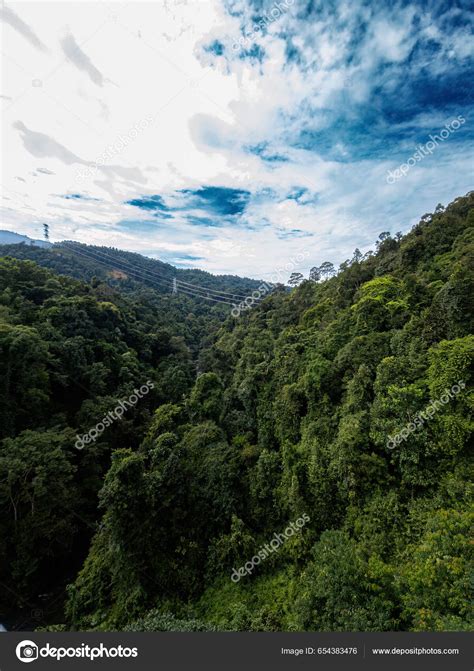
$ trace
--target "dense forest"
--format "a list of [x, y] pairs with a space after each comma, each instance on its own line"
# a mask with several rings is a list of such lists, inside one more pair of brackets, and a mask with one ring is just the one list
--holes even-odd
[[[472, 601], [472, 404], [474, 233], [474, 192], [428, 214], [405, 236], [382, 233], [372, 254], [355, 253], [333, 276], [315, 271], [291, 290], [278, 287], [255, 307], [234, 319], [226, 306], [191, 296], [171, 295], [127, 273], [117, 260], [113, 274], [69, 251], [14, 245], [0, 249], [0, 417], [0, 579], [2, 590], [0, 621], [17, 626], [38, 610], [37, 628], [164, 630], [468, 630], [474, 625]], [[80, 450], [74, 442], [150, 381], [147, 393]], [[186, 272], [190, 281], [244, 294], [258, 284], [236, 278], [204, 279], [199, 270]], [[303, 518], [303, 524], [237, 580], [231, 578], [277, 536]]]

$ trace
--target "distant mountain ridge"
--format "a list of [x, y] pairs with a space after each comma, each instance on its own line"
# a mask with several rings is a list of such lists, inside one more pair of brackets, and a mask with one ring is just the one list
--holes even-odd
[[52, 244], [31, 240], [25, 236], [4, 231], [5, 236], [0, 236], [0, 256], [9, 256], [20, 259], [33, 261], [57, 273], [88, 282], [93, 278], [105, 280], [123, 290], [136, 289], [137, 283], [151, 286], [160, 293], [170, 293], [176, 279], [178, 290], [185, 295], [200, 293], [204, 299], [208, 288], [212, 303], [222, 298], [237, 303], [250, 294], [260, 285], [262, 281], [231, 275], [215, 275], [199, 269], [181, 269], [156, 259], [111, 247], [87, 245], [72, 241], [64, 241]]
[[34, 239], [29, 238], [28, 236], [19, 234], [11, 231], [4, 230], [0, 230], [0, 245], [26, 244], [39, 247], [48, 248], [52, 246], [52, 243], [46, 241]]

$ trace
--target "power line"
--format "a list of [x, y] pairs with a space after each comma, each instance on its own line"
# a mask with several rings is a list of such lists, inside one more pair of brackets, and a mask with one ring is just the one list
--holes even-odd
[[[140, 281], [147, 281], [153, 284], [160, 283], [165, 284], [166, 288], [168, 289], [172, 287], [173, 283], [171, 279], [151, 279], [142, 273], [149, 272], [145, 270], [135, 270], [136, 267], [122, 260], [118, 260], [118, 262], [114, 259], [110, 261], [111, 257], [106, 254], [101, 254], [108, 260], [106, 264], [101, 258], [97, 258], [94, 254], [100, 254], [102, 253], [98, 251], [93, 252], [89, 249], [87, 253], [83, 251], [79, 252], [76, 248], [67, 245], [63, 245], [70, 250], [79, 254], [90, 260], [91, 259], [108, 267], [116, 267], [124, 272], [128, 272], [130, 275], [134, 274]], [[212, 300], [230, 305], [235, 305], [223, 297], [220, 300], [191, 291], [189, 291], [189, 295], [207, 300]], [[126, 268], [124, 268], [119, 265], [121, 263]]]
[[[244, 299], [248, 297], [248, 295], [242, 295], [238, 293], [215, 289], [198, 284], [191, 283], [180, 279], [176, 279], [178, 283], [188, 286], [194, 290], [200, 290], [214, 294], [219, 295], [217, 296], [223, 295], [222, 297], [226, 296], [230, 296], [236, 298]], [[155, 275], [159, 277], [164, 277], [154, 270], [148, 270], [144, 268], [140, 271], [150, 274]], [[95, 249], [94, 252], [97, 253], [101, 253], [104, 257], [111, 258], [106, 253]], [[126, 264], [133, 266], [133, 262], [124, 260], [120, 260], [121, 263]]]
[[[141, 272], [132, 268], [132, 271], [128, 268], [121, 268], [118, 263], [114, 263], [106, 262], [101, 259], [96, 257], [93, 252], [87, 253], [83, 251], [79, 252], [78, 250], [65, 244], [64, 246], [71, 251], [103, 265], [107, 267], [115, 266], [120, 270], [128, 272], [131, 275], [135, 274], [138, 279], [142, 281], [146, 281], [150, 283], [165, 283], [166, 288], [169, 288], [173, 286], [172, 280], [150, 279], [149, 277], [143, 276]], [[187, 294], [187, 289], [180, 290], [187, 295], [203, 299], [204, 300], [210, 300], [228, 305], [234, 305], [234, 304], [224, 299], [220, 300], [213, 297], [205, 296], [191, 291]]]
[[236, 305], [237, 304], [231, 302], [224, 299], [215, 298], [211, 296], [205, 296], [191, 292], [189, 294], [187, 288], [183, 288], [179, 290], [179, 293], [199, 298], [203, 300], [210, 300], [219, 303], [235, 307]]
[[[181, 280], [177, 279], [178, 286], [181, 286], [181, 290], [186, 289], [193, 291], [200, 291], [207, 295], [211, 294], [218, 298], [222, 298], [228, 300], [233, 297], [234, 302], [241, 300], [245, 300], [246, 296], [241, 296], [237, 294], [227, 294], [227, 292], [220, 292], [216, 290], [209, 289], [201, 285], [197, 285], [189, 284], [184, 285]], [[224, 293], [226, 295], [220, 295]]]
[[181, 284], [187, 285], [192, 288], [194, 288], [199, 287], [211, 292], [216, 293], [222, 294], [226, 294], [233, 297], [245, 299], [248, 296], [244, 296], [237, 293], [229, 292], [222, 290], [217, 290], [205, 287], [202, 285], [195, 284], [187, 282], [184, 281], [179, 279], [178, 282]]
[[[214, 294], [218, 297], [226, 298], [224, 297], [229, 296], [235, 298], [239, 298], [244, 299], [248, 297], [236, 293], [228, 292], [224, 290], [217, 290], [197, 284], [190, 283], [180, 279], [177, 279], [177, 283], [185, 285], [195, 291], [202, 291], [207, 294], [209, 293]], [[148, 270], [144, 268], [139, 271], [149, 274], [153, 276], [164, 277], [156, 271]], [[124, 260], [119, 260], [122, 264], [134, 267], [134, 263]], [[112, 258], [107, 253], [97, 250], [93, 250], [97, 253], [101, 254], [107, 258]], [[167, 281], [172, 281], [172, 278], [166, 278]]]
[[[136, 270], [137, 266], [121, 259], [116, 260], [107, 254], [97, 250], [91, 251], [93, 250], [87, 249], [88, 253], [95, 259], [94, 254], [97, 254], [106, 258], [110, 265], [114, 265], [123, 271], [136, 274], [143, 280], [151, 282], [158, 282], [165, 283], [168, 288], [173, 286], [173, 278], [163, 278], [159, 274], [143, 269]], [[206, 289], [195, 288], [193, 292], [197, 297], [208, 298]], [[232, 304], [224, 296], [217, 296], [228, 304]], [[206, 295], [202, 295], [196, 292], [201, 291], [206, 292]], [[70, 251], [77, 251], [76, 249], [69, 246]], [[153, 279], [151, 279], [145, 275], [152, 275]], [[120, 268], [119, 263], [126, 268]], [[155, 276], [159, 278], [161, 279], [155, 279]]]
[[147, 277], [143, 277], [140, 272], [132, 268], [131, 270], [128, 268], [121, 268], [118, 263], [111, 264], [110, 261], [106, 262], [101, 259], [94, 256], [93, 252], [89, 252], [79, 251], [73, 247], [63, 243], [60, 244], [72, 252], [83, 256], [89, 260], [92, 260], [105, 266], [108, 268], [115, 267], [124, 272], [128, 272], [131, 276], [133, 273], [138, 276], [141, 281], [147, 280], [146, 281], [158, 283], [159, 282], [166, 283], [167, 288], [169, 289], [170, 285], [167, 280], [152, 280]]
[[[137, 276], [139, 280], [151, 283], [161, 283], [165, 284], [167, 289], [171, 288], [173, 284], [172, 280], [155, 279], [151, 279], [145, 276], [139, 271], [134, 268], [121, 268], [119, 263], [125, 264], [126, 262], [119, 261], [111, 264], [110, 261], [106, 262], [100, 258], [98, 258], [89, 249], [87, 254], [84, 250], [80, 251], [76, 249], [76, 248], [65, 243], [60, 244], [72, 252], [80, 255], [89, 260], [92, 260], [109, 268], [114, 266], [123, 272], [127, 272], [131, 275]], [[181, 292], [188, 296], [191, 296], [205, 300], [209, 300], [228, 305], [236, 305], [220, 296], [222, 300], [210, 296], [206, 296], [189, 290], [186, 287], [181, 289]]]
[[[114, 266], [125, 272], [134, 272], [135, 274], [142, 275], [149, 272], [144, 269], [137, 269], [138, 267], [134, 264], [121, 259], [116, 259], [96, 249], [92, 250], [88, 247], [86, 247], [87, 253], [97, 260], [95, 254], [105, 258], [108, 262], [108, 266]], [[169, 286], [171, 286], [172, 280], [171, 278], [162, 277], [158, 275], [158, 279], [153, 281], [165, 283]], [[75, 247], [64, 245], [69, 249], [78, 253], [80, 253]], [[126, 267], [125, 269], [119, 267], [119, 263]], [[82, 252], [84, 255], [85, 251], [83, 248]], [[149, 279], [146, 276], [145, 279]]]
[[[136, 266], [132, 263], [122, 259], [116, 259], [107, 254], [97, 249], [91, 250], [87, 247], [87, 252], [92, 255], [97, 254], [105, 258], [110, 262], [118, 266], [119, 263], [131, 269], [134, 273], [143, 275], [144, 273], [153, 277], [161, 278], [154, 281], [159, 281], [169, 283], [168, 286], [173, 285], [173, 278], [165, 278], [154, 271], [153, 272], [143, 268], [136, 270]], [[248, 296], [241, 296], [241, 295], [223, 291], [210, 289], [201, 285], [196, 285], [184, 282], [178, 279], [177, 281], [178, 285], [184, 284], [183, 290], [189, 286], [189, 291], [194, 291], [198, 296], [201, 291], [204, 298], [207, 298], [209, 294], [215, 295], [216, 298], [220, 298], [231, 304], [227, 296], [244, 299]], [[76, 248], [66, 244], [67, 243], [61, 243], [70, 250], [79, 253]], [[231, 303], [234, 304], [235, 300]], [[145, 279], [149, 279], [147, 276]]]

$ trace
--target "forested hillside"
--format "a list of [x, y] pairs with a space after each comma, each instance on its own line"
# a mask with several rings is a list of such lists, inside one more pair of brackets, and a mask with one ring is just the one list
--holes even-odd
[[0, 255], [25, 260], [30, 260], [57, 273], [89, 282], [94, 279], [105, 281], [110, 285], [126, 292], [134, 291], [143, 285], [153, 288], [157, 293], [170, 294], [172, 287], [172, 281], [174, 277], [181, 285], [183, 296], [194, 293], [201, 293], [206, 296], [203, 286], [209, 288], [211, 297], [227, 296], [231, 298], [233, 293], [245, 297], [260, 285], [259, 281], [231, 275], [216, 275], [197, 269], [187, 269], [177, 268], [167, 263], [138, 254], [110, 247], [87, 245], [75, 242], [64, 241], [43, 249], [29, 244], [9, 244], [0, 245]]
[[[2, 581], [14, 586], [10, 608], [49, 590], [45, 568], [53, 559], [65, 576], [71, 557], [76, 575], [68, 587], [64, 613], [54, 621], [69, 628], [192, 630], [461, 630], [474, 625], [471, 601], [472, 540], [472, 361], [473, 355], [474, 193], [423, 217], [406, 237], [381, 234], [374, 254], [355, 253], [330, 280], [304, 282], [290, 292], [277, 291], [239, 318], [229, 318], [218, 328], [203, 328], [210, 313], [185, 314], [190, 304], [146, 290], [131, 297], [96, 281], [87, 284], [53, 274], [29, 261], [3, 259], [0, 270], [3, 441], [0, 453], [0, 517]], [[92, 445], [76, 450], [74, 440], [148, 379], [155, 387]], [[305, 524], [237, 581], [230, 577], [275, 537], [301, 518]], [[169, 311], [153, 309], [167, 299]]]
[[[180, 402], [193, 386], [198, 366], [197, 356], [206, 338], [215, 331], [229, 312], [229, 305], [181, 293], [173, 296], [168, 288], [154, 282], [154, 276], [122, 277], [113, 261], [104, 267], [94, 255], [82, 256], [69, 250], [49, 251], [21, 244], [2, 248], [10, 255], [0, 258], [0, 538], [0, 581], [9, 588], [0, 592], [0, 622], [15, 625], [24, 620], [30, 623], [33, 610], [48, 618], [50, 601], [62, 602], [65, 583], [73, 578], [85, 555], [99, 517], [97, 495], [110, 464], [110, 452], [119, 448], [138, 448], [155, 409], [168, 402]], [[119, 421], [114, 421], [84, 450], [77, 438], [85, 434], [149, 380], [154, 386], [138, 402], [130, 404]], [[257, 282], [236, 279], [241, 291]], [[62, 273], [57, 275], [33, 262], [29, 257]], [[225, 279], [216, 278], [215, 285], [231, 287]], [[67, 274], [90, 280], [86, 283], [63, 275]], [[159, 263], [142, 258], [142, 265]]]

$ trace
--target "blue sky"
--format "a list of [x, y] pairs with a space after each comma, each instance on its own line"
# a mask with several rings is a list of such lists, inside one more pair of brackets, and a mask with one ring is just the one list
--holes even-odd
[[[59, 3], [53, 17], [42, 3], [8, 2], [4, 10], [5, 72], [2, 90], [3, 136], [9, 159], [4, 163], [2, 227], [39, 237], [43, 221], [48, 223], [52, 240], [72, 239], [93, 244], [108, 244], [153, 256], [181, 266], [260, 277], [271, 274], [299, 252], [310, 252], [301, 271], [327, 260], [340, 264], [357, 248], [368, 250], [382, 230], [406, 232], [424, 213], [472, 189], [474, 130], [472, 107], [473, 56], [472, 15], [469, 2], [296, 1], [205, 0], [198, 3]], [[404, 165], [408, 167], [394, 179], [387, 178]]]

